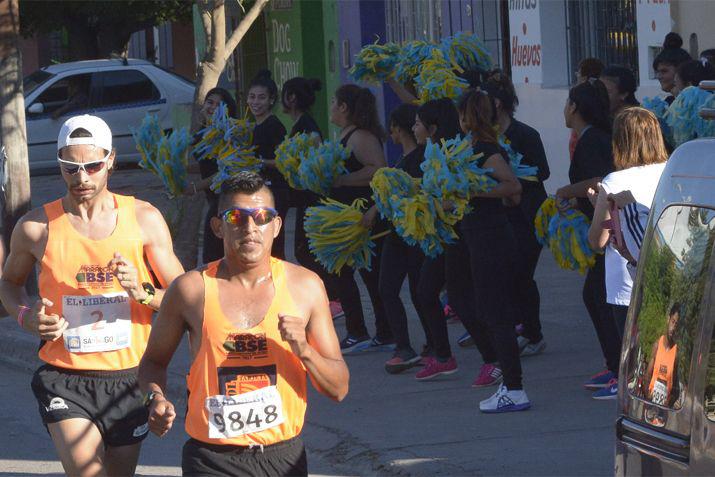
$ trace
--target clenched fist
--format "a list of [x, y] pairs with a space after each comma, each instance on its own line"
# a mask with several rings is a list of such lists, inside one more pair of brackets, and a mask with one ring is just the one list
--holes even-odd
[[171, 428], [176, 417], [176, 413], [173, 404], [161, 395], [156, 395], [152, 401], [149, 410], [149, 415], [148, 422], [150, 431], [162, 438]]
[[279, 322], [278, 326], [282, 339], [290, 344], [292, 351], [301, 359], [309, 346], [307, 342], [306, 333], [306, 328], [308, 320], [305, 318], [286, 315], [279, 315], [278, 318]]

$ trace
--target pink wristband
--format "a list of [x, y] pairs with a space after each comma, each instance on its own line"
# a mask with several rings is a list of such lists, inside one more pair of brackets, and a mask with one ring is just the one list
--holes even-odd
[[23, 305], [19, 305], [19, 312], [17, 317], [17, 321], [21, 328], [24, 327], [24, 314], [32, 308]]

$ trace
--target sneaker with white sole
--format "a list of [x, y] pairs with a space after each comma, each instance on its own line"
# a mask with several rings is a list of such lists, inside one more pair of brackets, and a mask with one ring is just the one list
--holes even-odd
[[391, 339], [387, 340], [375, 337], [371, 340], [369, 350], [372, 351], [395, 351], [396, 347], [395, 341]]
[[461, 347], [470, 347], [475, 346], [475, 342], [471, 336], [468, 332], [465, 332], [457, 341], [458, 345]]
[[492, 386], [501, 383], [503, 379], [502, 370], [498, 367], [493, 364], [483, 364], [480, 369], [479, 374], [471, 386], [475, 388]]
[[340, 342], [341, 353], [345, 355], [346, 354], [357, 353], [355, 352], [363, 351], [370, 348], [371, 342], [370, 337], [368, 336], [358, 338], [350, 336], [348, 336]]
[[[520, 344], [520, 356], [525, 357], [537, 355], [543, 353], [547, 345], [544, 339], [538, 342], [534, 343], [527, 339], [525, 339], [526, 342], [522, 348], [521, 343]], [[523, 338], [523, 336], [519, 336], [518, 338]]]
[[618, 395], [618, 380], [615, 378], [609, 382], [607, 386], [595, 392], [592, 396], [593, 399], [600, 400], [612, 400], [617, 399]]
[[502, 383], [496, 393], [489, 398], [480, 402], [479, 407], [480, 411], [486, 413], [498, 413], [522, 411], [529, 409], [531, 404], [524, 390], [508, 390]]
[[335, 320], [341, 318], [345, 316], [345, 314], [340, 301], [330, 301], [329, 304], [330, 311], [332, 316], [332, 319]]
[[420, 365], [422, 357], [418, 355], [412, 350], [396, 350], [392, 358], [385, 363], [385, 369], [388, 374], [397, 374], [409, 369]]
[[610, 371], [606, 369], [592, 376], [587, 382], [583, 384], [584, 388], [595, 391], [602, 388], [607, 387], [611, 380], [615, 378], [615, 374]]

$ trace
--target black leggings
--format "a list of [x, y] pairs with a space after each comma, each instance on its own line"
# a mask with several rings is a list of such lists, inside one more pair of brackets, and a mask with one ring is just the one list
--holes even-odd
[[512, 299], [513, 303], [511, 308], [514, 313], [514, 322], [522, 323], [524, 327], [523, 336], [533, 343], [540, 342], [543, 338], [540, 319], [540, 294], [534, 276], [542, 248], [536, 238], [534, 220], [529, 218], [520, 207], [509, 208], [508, 216], [517, 242], [516, 264]]
[[426, 257], [423, 262], [420, 271], [417, 289], [417, 301], [426, 325], [433, 350], [438, 358], [445, 360], [451, 357], [451, 351], [447, 327], [441, 303], [439, 297], [441, 291], [445, 284], [445, 253], [434, 258]]
[[398, 350], [414, 350], [411, 345], [405, 308], [399, 295], [405, 278], [407, 276], [412, 303], [416, 310], [425, 334], [426, 343], [431, 347], [431, 340], [427, 325], [418, 300], [418, 286], [424, 255], [418, 246], [410, 246], [393, 232], [390, 236], [386, 237], [381, 256], [379, 282], [379, 291]]
[[606, 301], [605, 270], [605, 259], [603, 255], [597, 255], [594, 267], [590, 269], [587, 273], [582, 292], [583, 300], [593, 324], [605, 359], [608, 370], [617, 375], [619, 366], [621, 342], [611, 306]]
[[[334, 274], [331, 279], [336, 286], [345, 316], [348, 335], [357, 338], [369, 336], [365, 323], [360, 293], [354, 276], [355, 270], [345, 265], [341, 271], [340, 275]], [[359, 273], [367, 289], [372, 305], [375, 316], [376, 332], [376, 337], [382, 341], [392, 341], [392, 335], [379, 291], [380, 259], [385, 238], [375, 240], [375, 256], [372, 257], [371, 270], [361, 269]]]
[[458, 314], [463, 324], [475, 341], [485, 363], [498, 361], [503, 373], [505, 386], [512, 391], [522, 389], [522, 371], [512, 312], [508, 309], [511, 292], [514, 282], [514, 259], [517, 247], [511, 226], [506, 223], [488, 227], [463, 229], [463, 250], [458, 244], [447, 251], [447, 288], [451, 306], [456, 306], [455, 310]]

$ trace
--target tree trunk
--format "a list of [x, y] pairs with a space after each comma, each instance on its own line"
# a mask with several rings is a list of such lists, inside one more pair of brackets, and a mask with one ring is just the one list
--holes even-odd
[[2, 216], [2, 232], [4, 244], [3, 250], [9, 250], [9, 240], [15, 224], [30, 209], [30, 187], [27, 142], [26, 137], [21, 58], [18, 41], [19, 37], [19, 21], [18, 0], [0, 0], [0, 144], [4, 145], [8, 160], [6, 165], [7, 177]]

